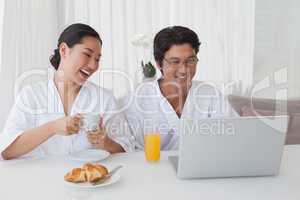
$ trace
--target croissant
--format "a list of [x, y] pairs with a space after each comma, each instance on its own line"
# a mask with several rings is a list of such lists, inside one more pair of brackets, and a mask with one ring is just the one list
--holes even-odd
[[76, 168], [74, 169], [70, 172], [65, 175], [64, 178], [66, 181], [71, 182], [78, 183], [82, 182], [86, 182], [87, 180], [86, 171], [83, 169], [80, 168]]
[[64, 176], [64, 179], [69, 182], [79, 183], [86, 182], [96, 182], [100, 180], [105, 177], [108, 173], [107, 167], [97, 164], [86, 163], [82, 168], [76, 168], [69, 172]]
[[90, 182], [96, 182], [100, 180], [108, 174], [108, 172], [107, 168], [101, 165], [96, 165], [98, 164], [93, 165], [93, 164], [88, 163], [84, 165], [83, 168], [86, 172], [87, 181]]

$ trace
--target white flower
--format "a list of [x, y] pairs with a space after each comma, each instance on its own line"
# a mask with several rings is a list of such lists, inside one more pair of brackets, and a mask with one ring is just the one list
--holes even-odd
[[151, 39], [147, 36], [143, 34], [136, 34], [136, 36], [135, 34], [131, 40], [132, 45], [139, 47], [142, 47], [146, 49], [146, 48], [150, 48], [150, 47], [152, 43]]

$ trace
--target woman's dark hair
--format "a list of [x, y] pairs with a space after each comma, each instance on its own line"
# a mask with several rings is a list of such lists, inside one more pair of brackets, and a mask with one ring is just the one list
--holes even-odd
[[83, 38], [87, 36], [93, 37], [99, 40], [102, 46], [102, 41], [98, 33], [91, 27], [85, 24], [77, 23], [69, 26], [62, 32], [58, 40], [57, 48], [54, 50], [54, 54], [50, 57], [50, 62], [53, 67], [57, 70], [60, 62], [61, 58], [60, 59], [59, 47], [61, 43], [65, 43], [67, 44], [69, 48], [71, 48], [75, 45], [81, 43]]
[[196, 55], [198, 53], [200, 44], [201, 44], [198, 37], [196, 33], [190, 29], [186, 27], [180, 26], [172, 26], [163, 29], [157, 33], [154, 39], [154, 43], [153, 47], [154, 55], [155, 60], [161, 65], [165, 55], [165, 52], [169, 50], [170, 49], [172, 45], [178, 45], [187, 43], [191, 45], [191, 46], [195, 51]]

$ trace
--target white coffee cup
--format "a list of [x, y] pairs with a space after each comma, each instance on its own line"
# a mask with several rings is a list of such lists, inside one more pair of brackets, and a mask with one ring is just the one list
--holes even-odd
[[93, 131], [98, 129], [99, 128], [99, 124], [101, 117], [101, 115], [100, 114], [88, 113], [83, 113], [85, 114], [81, 114], [82, 118], [81, 123], [81, 130], [86, 131]]

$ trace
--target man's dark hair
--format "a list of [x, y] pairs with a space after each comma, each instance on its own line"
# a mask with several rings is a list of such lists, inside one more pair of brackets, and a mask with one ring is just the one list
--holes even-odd
[[154, 39], [154, 46], [153, 44], [154, 56], [155, 60], [161, 65], [165, 55], [165, 52], [169, 50], [172, 45], [189, 44], [190, 44], [193, 49], [194, 49], [196, 54], [198, 53], [200, 44], [201, 44], [197, 35], [194, 31], [186, 27], [180, 26], [172, 26], [163, 29], [157, 33]]

